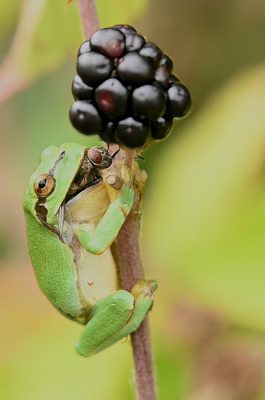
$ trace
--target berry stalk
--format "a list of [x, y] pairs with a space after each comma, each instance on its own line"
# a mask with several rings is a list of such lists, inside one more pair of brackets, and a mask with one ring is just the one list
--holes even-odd
[[[120, 231], [117, 238], [117, 251], [119, 259], [121, 280], [125, 289], [130, 290], [137, 280], [143, 277], [143, 271], [140, 254], [139, 238], [140, 224], [140, 210], [141, 190], [135, 189], [135, 200], [132, 211], [127, 218]], [[131, 335], [135, 372], [136, 390], [137, 400], [155, 400], [156, 398], [153, 374], [152, 349], [151, 349], [148, 319], [146, 318], [137, 330]], [[98, 20], [95, 5], [93, 0], [77, 0], [83, 31], [86, 38], [90, 37], [92, 33], [98, 29]], [[132, 168], [135, 152], [134, 150], [122, 149], [115, 158], [115, 162], [121, 159], [128, 167]], [[116, 150], [116, 146], [112, 145], [110, 149], [111, 155]]]
[[[146, 181], [146, 172], [137, 170], [134, 161], [135, 152], [132, 150], [126, 150], [122, 149], [115, 157], [111, 168], [115, 168], [115, 163], [121, 161], [127, 165], [131, 170], [131, 172], [135, 178], [135, 191], [134, 202], [131, 211], [121, 228], [116, 241], [118, 262], [119, 260], [121, 282], [124, 289], [130, 291], [137, 280], [144, 279], [144, 270], [142, 264], [140, 248], [141, 208], [141, 204], [143, 188]], [[153, 372], [153, 362], [149, 328], [148, 317], [146, 317], [138, 329], [131, 334], [131, 339], [135, 370], [134, 375], [136, 386], [136, 400], [155, 400], [156, 396]], [[117, 145], [112, 145], [109, 150], [112, 155], [117, 149]]]
[[95, 31], [99, 29], [99, 23], [96, 8], [94, 1], [95, 0], [77, 0], [78, 7], [83, 31], [84, 37], [89, 38]]

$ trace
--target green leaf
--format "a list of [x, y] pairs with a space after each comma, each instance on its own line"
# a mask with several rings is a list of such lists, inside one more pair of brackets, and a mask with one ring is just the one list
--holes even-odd
[[182, 137], [173, 142], [177, 129], [173, 133], [163, 154], [164, 164], [159, 158], [158, 169], [154, 171], [153, 186], [149, 191], [149, 197], [145, 198], [146, 210], [145, 224], [150, 246], [150, 250], [165, 274], [183, 288], [206, 304], [217, 308], [238, 323], [265, 330], [265, 130], [265, 114], [264, 110], [265, 98], [265, 66], [241, 74], [223, 88], [217, 91], [199, 115], [193, 119], [191, 114]]

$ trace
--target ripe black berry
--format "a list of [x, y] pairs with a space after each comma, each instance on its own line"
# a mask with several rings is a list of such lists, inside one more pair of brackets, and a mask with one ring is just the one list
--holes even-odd
[[134, 28], [131, 26], [127, 24], [119, 24], [121, 25], [117, 24], [119, 25], [114, 25], [113, 28], [117, 29], [124, 33], [125, 34], [129, 33], [130, 32], [136, 32], [135, 28]]
[[180, 118], [186, 115], [190, 109], [191, 105], [191, 100], [189, 92], [185, 86], [183, 84], [179, 83], [175, 83], [169, 88], [168, 93], [168, 101], [169, 99], [167, 111], [171, 117], [176, 118], [174, 117]]
[[96, 52], [90, 51], [92, 52], [87, 52], [82, 54], [78, 57], [77, 64], [77, 72], [80, 76], [83, 81], [88, 85], [95, 86], [102, 82], [110, 76], [113, 67], [113, 63], [110, 59], [103, 55]]
[[160, 84], [166, 88], [167, 88], [168, 85], [170, 80], [169, 75], [169, 74], [166, 68], [162, 66], [159, 66], [156, 70], [155, 77], [156, 81], [160, 83]]
[[150, 42], [147, 42], [140, 51], [139, 54], [143, 56], [148, 57], [155, 67], [157, 67], [162, 57], [162, 53], [161, 49], [157, 47], [154, 43]]
[[82, 101], [76, 101], [72, 106], [70, 110], [70, 119], [73, 125], [78, 131], [87, 135], [94, 134], [99, 134], [102, 129], [102, 120], [97, 111], [95, 107], [88, 101], [84, 100]]
[[186, 115], [191, 106], [190, 94], [187, 89], [172, 72], [173, 64], [171, 58], [152, 42], [148, 41], [133, 28], [129, 25], [123, 24], [98, 30], [87, 40], [79, 48], [76, 67], [77, 73], [72, 82], [72, 91], [75, 101], [70, 110], [70, 119], [74, 127], [81, 132], [88, 135], [99, 134], [101, 138], [108, 143], [115, 143], [131, 148], [145, 148], [149, 143], [161, 140], [171, 133], [174, 118], [180, 118]]
[[87, 53], [85, 52], [90, 52], [91, 50], [90, 44], [90, 40], [85, 40], [87, 41], [83, 42], [79, 49], [78, 53], [78, 57], [82, 54]]
[[117, 124], [117, 128], [115, 132], [116, 137], [118, 141], [122, 143], [126, 146], [130, 148], [137, 148], [141, 147], [145, 144], [147, 139], [150, 132], [149, 125], [141, 122], [137, 121], [131, 117], [121, 121]]
[[110, 28], [106, 28], [97, 31], [93, 34], [90, 40], [90, 45], [92, 50], [97, 51], [108, 57], [113, 58], [119, 57], [122, 54], [125, 47], [125, 38], [122, 32], [116, 29]]
[[102, 140], [108, 143], [118, 143], [116, 137], [115, 138], [116, 123], [109, 121], [102, 131], [99, 135]]
[[165, 113], [166, 105], [165, 97], [164, 95], [164, 91], [162, 87], [151, 85], [144, 85], [135, 89], [132, 95], [132, 105], [133, 115], [138, 118], [145, 119], [152, 121], [154, 121]]
[[134, 32], [129, 32], [131, 33], [126, 34], [125, 44], [126, 48], [126, 52], [136, 51], [142, 48], [145, 43], [145, 40], [143, 36], [138, 34]]
[[147, 58], [140, 55], [136, 52], [131, 52], [133, 53], [129, 53], [120, 59], [117, 68], [117, 74], [120, 79], [126, 84], [139, 85], [154, 79], [155, 73], [155, 69], [153, 65], [149, 62]]
[[105, 116], [111, 120], [114, 120], [118, 118], [124, 117], [127, 107], [127, 101], [129, 93], [128, 93], [127, 89], [123, 86], [121, 82], [114, 78], [110, 78], [97, 87], [95, 91], [95, 100], [98, 106], [103, 112]]
[[85, 84], [82, 80], [79, 75], [75, 75], [75, 76], [72, 83], [72, 91], [73, 95], [76, 100], [90, 99], [92, 95], [93, 89], [93, 88]]
[[172, 119], [168, 119], [161, 117], [159, 117], [156, 121], [152, 123], [151, 127], [152, 133], [152, 137], [156, 140], [161, 140], [168, 136], [171, 131], [173, 125], [173, 121]]
[[173, 63], [172, 59], [168, 56], [169, 55], [163, 54], [161, 59], [160, 62], [160, 66], [165, 67], [167, 70], [170, 75], [173, 69]]
[[169, 77], [169, 85], [172, 86], [172, 84], [180, 82], [180, 81], [175, 75], [171, 74]]

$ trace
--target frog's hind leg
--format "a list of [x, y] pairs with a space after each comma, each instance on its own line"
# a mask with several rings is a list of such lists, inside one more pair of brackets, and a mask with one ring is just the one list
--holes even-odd
[[78, 354], [87, 357], [93, 355], [118, 341], [122, 338], [135, 331], [140, 325], [153, 302], [153, 292], [157, 286], [155, 281], [148, 281], [140, 280], [133, 286], [132, 293], [124, 290], [119, 290], [106, 298], [99, 301], [94, 307], [91, 312], [90, 318], [83, 331], [76, 345], [76, 350]]

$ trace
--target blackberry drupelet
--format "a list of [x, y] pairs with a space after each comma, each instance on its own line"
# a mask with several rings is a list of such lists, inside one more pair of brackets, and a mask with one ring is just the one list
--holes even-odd
[[102, 139], [108, 143], [115, 143], [134, 149], [144, 148], [152, 142], [161, 140], [168, 136], [172, 129], [174, 118], [183, 118], [191, 108], [191, 98], [188, 90], [173, 73], [173, 64], [172, 59], [153, 43], [148, 41], [133, 28], [129, 25], [114, 25], [113, 27], [101, 29], [95, 32], [90, 39], [83, 42], [79, 49], [77, 59], [77, 74], [72, 81], [72, 91], [75, 101], [70, 110], [70, 119], [74, 127], [80, 132], [87, 135], [99, 134]]

